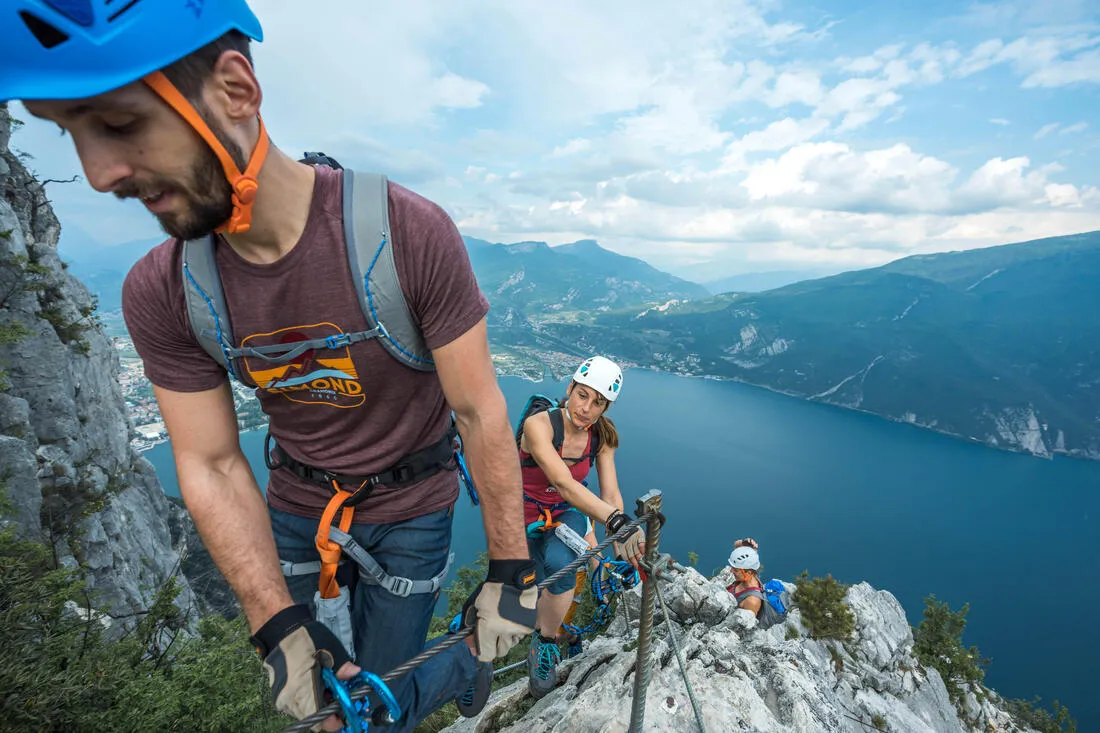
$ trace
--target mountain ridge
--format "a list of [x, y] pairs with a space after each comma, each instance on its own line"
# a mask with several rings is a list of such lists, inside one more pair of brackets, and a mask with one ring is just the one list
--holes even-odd
[[[961, 265], [949, 253], [797, 283], [760, 294], [730, 294], [637, 315], [623, 311], [600, 316], [585, 338], [612, 344], [614, 352], [637, 363], [684, 373], [732, 378], [803, 398], [861, 410], [983, 442], [1048, 457], [1057, 453], [1100, 459], [1100, 402], [1097, 397], [1100, 328], [1094, 315], [1100, 300], [1091, 284], [1100, 280], [1100, 232], [1092, 232], [990, 249], [984, 258], [970, 250]], [[579, 336], [564, 324], [555, 330], [559, 339]]]

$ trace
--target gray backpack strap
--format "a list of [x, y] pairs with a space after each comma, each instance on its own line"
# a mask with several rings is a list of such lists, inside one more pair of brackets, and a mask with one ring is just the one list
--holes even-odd
[[221, 367], [236, 376], [229, 363], [226, 352], [234, 344], [227, 308], [214, 254], [214, 234], [204, 238], [185, 241], [182, 246], [182, 271], [185, 301], [189, 322], [199, 344]]
[[345, 168], [343, 195], [344, 229], [350, 267], [362, 308], [371, 329], [380, 328], [382, 334], [379, 340], [391, 355], [403, 364], [420, 371], [435, 371], [435, 364], [405, 299], [397, 273], [388, 214], [388, 180], [383, 174], [356, 173]]

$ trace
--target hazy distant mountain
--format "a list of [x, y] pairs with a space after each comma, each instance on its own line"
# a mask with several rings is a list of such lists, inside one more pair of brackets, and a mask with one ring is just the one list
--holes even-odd
[[837, 269], [809, 269], [802, 270], [767, 271], [739, 274], [715, 280], [705, 281], [701, 283], [711, 294], [716, 295], [732, 292], [751, 293], [762, 292], [802, 281], [829, 276], [837, 273]]
[[121, 289], [126, 274], [136, 261], [163, 240], [141, 240], [112, 245], [104, 245], [78, 235], [68, 237], [62, 236], [58, 249], [60, 258], [69, 264], [70, 271], [84, 283], [98, 298], [99, 311], [109, 312], [121, 309]]
[[621, 311], [600, 316], [594, 325], [557, 324], [551, 333], [566, 342], [578, 339], [604, 344], [606, 349], [632, 361], [687, 373], [731, 377], [812, 399], [863, 410], [996, 445], [1046, 455], [1060, 451], [1100, 459], [1100, 231], [1084, 234], [963, 252], [909, 257], [882, 267], [798, 283], [760, 294], [718, 296], [639, 314]]
[[667, 307], [669, 302], [708, 297], [705, 288], [658, 270], [639, 259], [617, 254], [602, 248], [594, 240], [584, 240], [571, 244], [552, 247], [543, 242], [523, 242], [511, 244], [494, 244], [466, 237], [467, 248], [480, 285], [491, 305], [489, 322], [494, 340], [500, 343], [531, 343], [531, 337], [547, 322], [589, 322], [596, 314], [623, 308]]

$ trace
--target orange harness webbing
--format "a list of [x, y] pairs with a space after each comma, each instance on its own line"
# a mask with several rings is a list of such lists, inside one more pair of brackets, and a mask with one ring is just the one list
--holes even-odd
[[321, 597], [327, 599], [339, 597], [339, 587], [335, 579], [342, 552], [342, 547], [329, 538], [330, 530], [337, 511], [343, 510], [337, 527], [345, 533], [349, 531], [354, 513], [354, 507], [342, 506], [362, 489], [362, 485], [354, 492], [345, 491], [333, 480], [333, 486], [335, 493], [326, 506], [319, 523], [315, 544], [320, 556], [321, 567], [318, 587]]

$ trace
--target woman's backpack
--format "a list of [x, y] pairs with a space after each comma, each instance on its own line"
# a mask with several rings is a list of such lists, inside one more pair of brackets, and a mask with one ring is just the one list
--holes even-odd
[[738, 601], [747, 596], [760, 598], [763, 602], [757, 614], [758, 628], [766, 629], [785, 621], [787, 612], [791, 606], [791, 598], [780, 580], [772, 579], [763, 585], [763, 590], [751, 589], [744, 591], [737, 597]]

